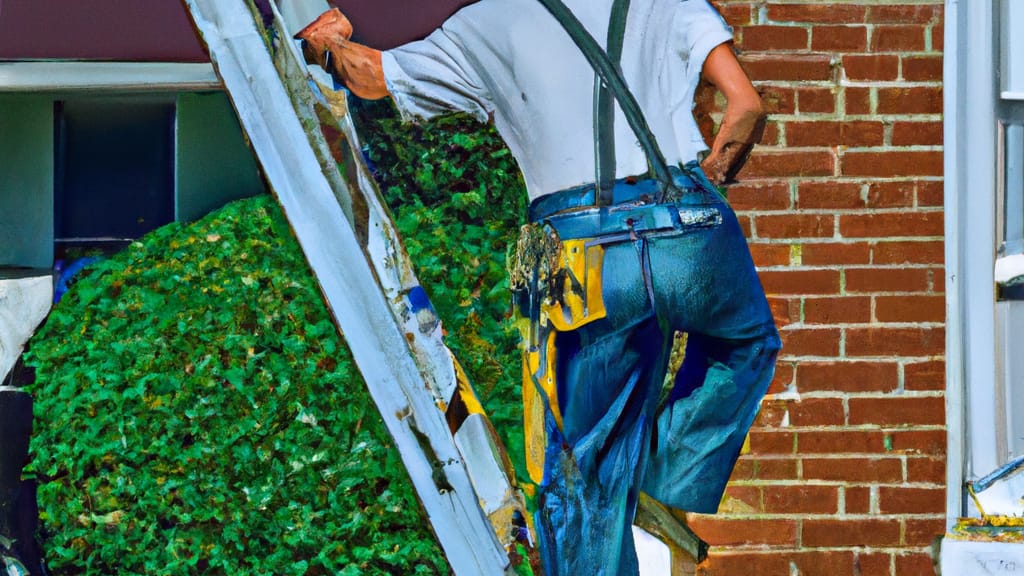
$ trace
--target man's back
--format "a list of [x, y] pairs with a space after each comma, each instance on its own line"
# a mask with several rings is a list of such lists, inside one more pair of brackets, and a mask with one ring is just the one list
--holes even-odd
[[[594, 72], [565, 31], [540, 3], [517, 0], [484, 0], [461, 10], [428, 38], [387, 52], [384, 61], [388, 88], [405, 115], [427, 117], [452, 109], [467, 111], [482, 119], [491, 118], [521, 165], [531, 198], [594, 180], [593, 120]], [[705, 56], [712, 48], [731, 39], [731, 31], [704, 0], [633, 0], [628, 19], [621, 65], [625, 76], [670, 164], [694, 160], [704, 146], [692, 116], [693, 94]], [[633, 176], [647, 172], [647, 161], [620, 111], [615, 122], [618, 177]], [[604, 46], [612, 0], [569, 0], [568, 5], [600, 44]]]

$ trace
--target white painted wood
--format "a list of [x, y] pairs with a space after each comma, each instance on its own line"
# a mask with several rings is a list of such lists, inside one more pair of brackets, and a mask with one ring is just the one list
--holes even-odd
[[24, 61], [20, 62], [0, 62], [0, 92], [69, 92], [115, 90], [120, 92], [129, 91], [181, 91], [220, 90], [222, 85], [211, 64], [199, 63], [90, 62], [81, 61]]
[[[427, 384], [387, 301], [397, 289], [383, 293], [356, 236], [360, 228], [348, 188], [333, 162], [323, 158], [323, 142], [310, 143], [320, 135], [317, 129], [306, 130], [273, 63], [244, 0], [186, 0], [192, 16], [203, 37], [273, 189], [281, 203], [321, 285], [322, 290], [400, 452], [453, 570], [460, 575], [504, 574], [509, 561], [479, 505], [464, 464], [435, 400]], [[384, 253], [400, 249], [378, 231], [386, 225], [372, 216], [368, 226]], [[361, 182], [369, 178], [361, 166], [357, 178]]]
[[1001, 25], [1001, 48], [1003, 57], [1002, 68], [1002, 89], [1004, 93], [1024, 95], [1024, 33], [1024, 3], [1019, 0], [1003, 0], [1002, 4]]
[[638, 560], [640, 576], [666, 576], [672, 574], [672, 558], [670, 548], [658, 538], [639, 527], [633, 525], [632, 530]]
[[[1007, 399], [1004, 409], [1007, 426], [1007, 431], [1008, 461], [1024, 455], [1024, 357], [1021, 353], [1020, 338], [1024, 337], [1024, 301], [1001, 301], [996, 304], [997, 330], [997, 344], [1000, 358], [999, 367], [999, 380]], [[1024, 474], [1019, 474], [1018, 489], [1012, 495], [1012, 513], [1018, 515], [1023, 512], [1019, 498], [1024, 492]], [[986, 505], [986, 512], [990, 514], [1007, 514], [1007, 512], [990, 512]], [[1019, 343], [1015, 348], [1013, 342]]]
[[942, 542], [941, 561], [942, 574], [956, 576], [1014, 575], [1024, 573], [1024, 544], [1014, 543], [980, 542], [954, 540], [947, 538]]
[[959, 169], [963, 151], [959, 138], [964, 122], [962, 107], [965, 89], [962, 62], [964, 55], [959, 42], [964, 16], [958, 0], [946, 0], [944, 27], [944, 36], [949, 45], [944, 58], [944, 162], [945, 246], [946, 326], [946, 388], [945, 392], [947, 443], [946, 474], [946, 508], [947, 529], [951, 527], [963, 513], [964, 492], [963, 488], [965, 459], [965, 366], [963, 349], [961, 270], [959, 244], [963, 235], [957, 209], [959, 187], [963, 179]]
[[50, 309], [53, 297], [53, 278], [46, 270], [33, 275], [13, 277], [0, 277], [0, 383], [13, 367], [27, 342]]
[[993, 3], [947, 0], [945, 33], [950, 47], [946, 54], [944, 76], [946, 99], [945, 108], [946, 276], [947, 298], [947, 518], [951, 523], [955, 517], [966, 513], [963, 488], [963, 479], [983, 476], [1005, 462], [1005, 454], [999, 454], [997, 423], [1006, 421], [997, 400], [994, 287], [993, 282], [996, 240], [997, 141], [995, 115], [996, 96], [994, 79], [996, 72]]

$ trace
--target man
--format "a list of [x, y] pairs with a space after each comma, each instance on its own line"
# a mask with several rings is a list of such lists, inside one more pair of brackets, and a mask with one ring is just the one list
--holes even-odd
[[[536, 0], [484, 0], [462, 8], [427, 38], [383, 52], [349, 41], [352, 27], [339, 11], [328, 12], [298, 36], [306, 40], [306, 57], [332, 71], [356, 96], [371, 99], [391, 96], [405, 119], [424, 118], [459, 110], [494, 123], [520, 164], [531, 200], [530, 219], [536, 224], [524, 231], [518, 260], [511, 266], [524, 332], [524, 407], [530, 475], [538, 485], [536, 526], [548, 575], [637, 574], [637, 564], [630, 526], [641, 490], [669, 506], [695, 512], [714, 512], [745, 436], [772, 375], [780, 342], [736, 217], [714, 188], [735, 174], [764, 125], [760, 99], [733, 55], [730, 30], [706, 0], [634, 0], [626, 18], [620, 62], [621, 70], [671, 168], [671, 184], [648, 177], [649, 161], [619, 110], [612, 122], [594, 120], [595, 71], [560, 24]], [[728, 99], [722, 126], [701, 165], [695, 161], [707, 149], [692, 116], [693, 93], [702, 75]], [[568, 6], [594, 38], [607, 37], [613, 0], [568, 0]], [[615, 183], [606, 191], [595, 190], [602, 159], [593, 142], [611, 125]], [[675, 333], [687, 334], [686, 359], [666, 394], [661, 393]]]

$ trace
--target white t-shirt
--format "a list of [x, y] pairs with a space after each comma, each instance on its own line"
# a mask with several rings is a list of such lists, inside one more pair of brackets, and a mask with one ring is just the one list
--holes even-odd
[[[466, 111], [482, 121], [492, 119], [523, 171], [530, 198], [595, 181], [593, 110], [595, 72], [556, 19], [537, 0], [484, 0], [461, 9], [425, 39], [384, 52], [383, 65], [388, 88], [404, 119], [426, 118], [454, 111]], [[706, 148], [692, 113], [694, 93], [705, 58], [714, 47], [732, 39], [732, 31], [706, 0], [632, 0], [626, 27], [621, 65], [625, 78], [669, 164], [691, 161]], [[645, 174], [647, 159], [617, 106], [615, 124], [617, 177]], [[601, 45], [605, 45], [612, 0], [566, 0], [568, 6]]]

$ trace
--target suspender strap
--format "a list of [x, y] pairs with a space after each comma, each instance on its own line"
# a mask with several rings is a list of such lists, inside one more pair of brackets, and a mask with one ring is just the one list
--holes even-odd
[[588, 61], [612, 92], [645, 153], [653, 176], [662, 183], [666, 190], [674, 189], [675, 186], [664, 157], [654, 138], [635, 98], [629, 90], [620, 72], [593, 38], [576, 17], [561, 0], [539, 0], [542, 5], [556, 18], [580, 49]]
[[[595, 161], [596, 173], [595, 181], [598, 193], [596, 197], [596, 205], [610, 205], [612, 201], [612, 192], [616, 175], [614, 98], [606, 83], [595, 73], [594, 127], [595, 141]], [[630, 0], [614, 0], [612, 7], [607, 36], [606, 52], [609, 60], [621, 74], [620, 64]]]

